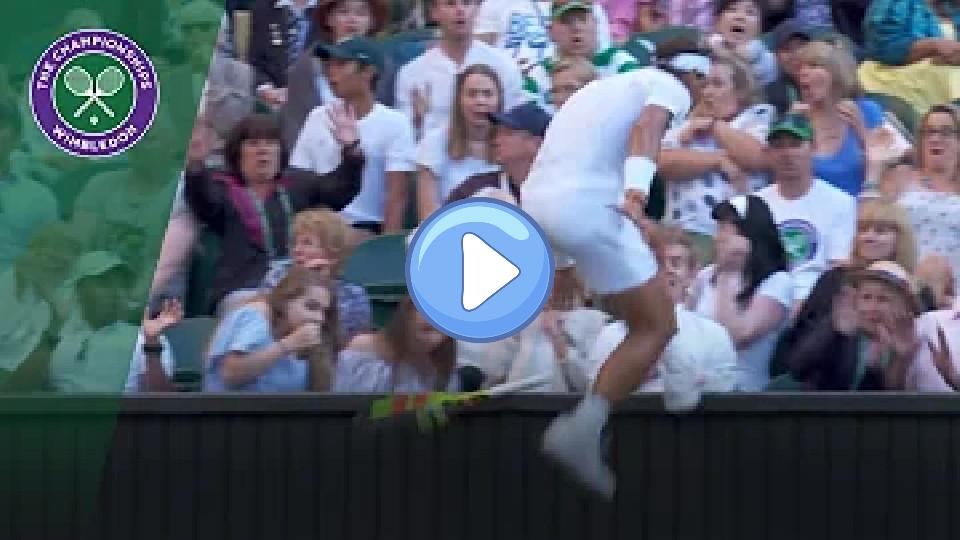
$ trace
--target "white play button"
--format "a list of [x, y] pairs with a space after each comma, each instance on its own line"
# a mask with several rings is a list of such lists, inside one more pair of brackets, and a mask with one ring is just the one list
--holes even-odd
[[475, 234], [467, 233], [462, 238], [463, 268], [463, 283], [462, 306], [464, 310], [469, 311], [476, 309], [520, 275], [520, 269], [504, 257]]

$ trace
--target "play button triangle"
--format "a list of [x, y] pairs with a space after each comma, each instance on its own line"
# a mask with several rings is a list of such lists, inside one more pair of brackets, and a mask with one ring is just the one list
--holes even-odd
[[462, 306], [464, 310], [469, 311], [476, 309], [520, 275], [520, 269], [504, 257], [475, 234], [467, 233], [462, 238], [463, 268], [463, 283]]

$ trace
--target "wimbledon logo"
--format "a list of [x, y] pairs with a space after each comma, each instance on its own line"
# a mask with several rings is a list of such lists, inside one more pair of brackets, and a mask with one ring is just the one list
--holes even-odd
[[81, 157], [106, 157], [119, 154], [131, 147], [147, 132], [154, 118], [158, 103], [158, 89], [156, 72], [148, 57], [137, 44], [122, 34], [106, 30], [83, 30], [65, 35], [52, 44], [39, 59], [31, 76], [30, 103], [34, 118], [41, 130], [52, 143], [67, 153]]

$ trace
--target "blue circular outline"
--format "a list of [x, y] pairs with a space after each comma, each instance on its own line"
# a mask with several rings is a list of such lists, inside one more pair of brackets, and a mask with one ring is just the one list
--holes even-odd
[[[555, 272], [555, 259], [550, 242], [543, 230], [536, 221], [520, 207], [497, 199], [486, 197], [471, 197], [448, 204], [436, 211], [418, 226], [406, 250], [405, 271], [405, 277], [408, 294], [420, 314], [434, 327], [450, 337], [462, 341], [473, 343], [488, 343], [498, 341], [514, 335], [528, 326], [539, 316], [550, 297], [552, 292]], [[548, 257], [549, 273], [547, 286], [544, 294], [537, 308], [530, 317], [511, 331], [503, 333], [490, 337], [480, 338], [458, 334], [436, 323], [422, 308], [410, 278], [412, 258], [415, 248], [423, 233], [431, 224], [457, 207], [476, 203], [484, 203], [503, 207], [505, 211], [519, 214], [536, 232], [546, 248]]]

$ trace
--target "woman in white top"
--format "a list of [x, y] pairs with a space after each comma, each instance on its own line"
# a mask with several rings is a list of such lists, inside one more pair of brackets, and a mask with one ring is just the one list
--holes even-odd
[[949, 261], [955, 281], [960, 282], [960, 118], [951, 107], [942, 105], [932, 107], [921, 122], [917, 140], [917, 162], [914, 170], [898, 170], [896, 174], [887, 174], [881, 187], [885, 195], [899, 204], [907, 212], [913, 227], [917, 244], [917, 254], [921, 266], [929, 256], [943, 256]]
[[727, 329], [738, 351], [738, 390], [754, 392], [762, 391], [769, 381], [769, 364], [778, 337], [787, 320], [792, 304], [792, 282], [788, 271], [787, 256], [780, 239], [775, 221], [769, 209], [762, 199], [753, 195], [736, 197], [716, 206], [712, 214], [718, 223], [716, 238], [716, 264], [706, 267], [698, 276], [692, 297], [693, 308], [697, 313], [715, 320]]
[[683, 229], [695, 240], [702, 263], [712, 258], [706, 251], [716, 230], [716, 224], [711, 216], [714, 205], [738, 194], [750, 194], [769, 182], [763, 171], [767, 166], [764, 149], [767, 133], [775, 115], [775, 107], [757, 103], [758, 88], [749, 66], [729, 56], [713, 57], [702, 95], [703, 101], [697, 109], [704, 116], [694, 116], [677, 129], [668, 132], [658, 163], [662, 177], [668, 181], [665, 221]]
[[448, 127], [434, 129], [427, 133], [417, 148], [418, 180], [417, 192], [419, 220], [424, 220], [432, 213], [454, 188], [471, 176], [482, 173], [496, 171], [499, 167], [491, 162], [491, 145], [494, 131], [489, 115], [502, 111], [503, 89], [499, 78], [493, 69], [483, 64], [476, 64], [468, 67], [457, 76], [450, 120]]

